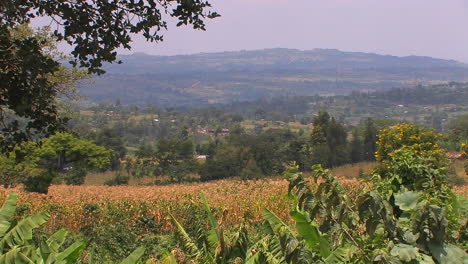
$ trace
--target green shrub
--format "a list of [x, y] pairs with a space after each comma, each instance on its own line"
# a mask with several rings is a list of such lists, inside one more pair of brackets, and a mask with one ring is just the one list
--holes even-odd
[[84, 184], [85, 178], [87, 174], [87, 172], [85, 169], [81, 168], [74, 168], [72, 169], [64, 175], [64, 180], [67, 185], [80, 185]]
[[51, 184], [53, 179], [55, 175], [49, 171], [43, 171], [42, 173], [36, 176], [31, 176], [27, 178], [26, 179], [23, 184], [26, 191], [30, 192], [34, 192], [46, 194], [48, 193], [48, 189]]
[[129, 183], [130, 177], [128, 176], [123, 176], [119, 173], [117, 173], [115, 177], [104, 182], [104, 185], [111, 186], [128, 185]]
[[139, 205], [138, 208], [133, 208], [141, 214], [146, 216], [135, 219], [133, 213], [128, 210], [135, 205], [128, 202], [123, 202], [118, 204], [110, 203], [98, 204], [86, 204], [83, 208], [83, 212], [85, 216], [83, 225], [79, 232], [85, 240], [88, 246], [87, 251], [92, 255], [94, 260], [100, 262], [111, 261], [115, 262], [129, 255], [137, 247], [144, 247], [147, 253], [154, 255], [156, 253], [154, 249], [158, 248], [159, 240], [157, 235], [162, 233], [159, 225], [156, 225], [148, 210], [144, 204]]

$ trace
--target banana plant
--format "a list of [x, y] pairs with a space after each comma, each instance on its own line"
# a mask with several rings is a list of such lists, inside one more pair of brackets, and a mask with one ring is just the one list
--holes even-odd
[[[0, 264], [72, 264], [76, 263], [85, 247], [84, 241], [77, 241], [63, 250], [62, 247], [68, 234], [66, 230], [62, 229], [52, 235], [46, 240], [37, 245], [33, 242], [33, 230], [39, 227], [47, 222], [49, 218], [49, 213], [43, 212], [27, 217], [17, 222], [14, 217], [18, 195], [15, 193], [11, 193], [6, 200], [0, 210]], [[144, 253], [145, 249], [140, 247], [128, 256], [121, 264], [135, 264], [139, 262]]]
[[268, 209], [264, 209], [263, 214], [265, 220], [263, 224], [263, 231], [264, 237], [253, 246], [253, 250], [250, 251], [251, 254], [249, 264], [255, 264], [266, 263], [270, 264], [283, 263], [289, 263], [306, 264], [313, 260], [312, 252], [306, 248], [304, 241], [299, 238], [296, 231], [291, 227], [282, 221], [281, 219]]
[[183, 246], [185, 250], [191, 258], [201, 263], [216, 263], [223, 264], [232, 263], [236, 261], [240, 261], [244, 262], [247, 255], [249, 241], [248, 240], [246, 227], [242, 224], [234, 234], [226, 234], [225, 224], [227, 215], [227, 210], [223, 211], [222, 216], [218, 219], [214, 216], [206, 198], [202, 192], [200, 195], [203, 207], [206, 213], [208, 222], [209, 230], [200, 237], [202, 241], [197, 241], [191, 238], [182, 225], [178, 222], [176, 218], [171, 215], [171, 218], [175, 226], [177, 231], [182, 238]]

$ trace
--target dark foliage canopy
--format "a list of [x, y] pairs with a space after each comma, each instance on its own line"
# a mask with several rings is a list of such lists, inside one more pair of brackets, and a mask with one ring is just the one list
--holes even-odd
[[[22, 39], [15, 39], [11, 32], [17, 27], [39, 17], [49, 17], [56, 27], [53, 34], [57, 41], [65, 42], [73, 46], [71, 65], [87, 69], [91, 73], [104, 74], [102, 67], [105, 62], [114, 62], [118, 59], [116, 49], [121, 48], [130, 49], [133, 34], [143, 35], [147, 41], [154, 42], [163, 41], [161, 31], [167, 29], [168, 21], [176, 20], [178, 26], [191, 24], [194, 29], [205, 30], [205, 19], [220, 16], [215, 12], [209, 12], [210, 3], [199, 0], [93, 0], [5, 0], [0, 2], [0, 125], [1, 131], [0, 138], [2, 151], [11, 150], [14, 145], [20, 142], [47, 134], [60, 128], [64, 120], [58, 118], [56, 100], [57, 89], [47, 80], [61, 65], [44, 50], [41, 41], [32, 36]], [[20, 123], [17, 118], [10, 120], [6, 117], [9, 112], [26, 121]]]

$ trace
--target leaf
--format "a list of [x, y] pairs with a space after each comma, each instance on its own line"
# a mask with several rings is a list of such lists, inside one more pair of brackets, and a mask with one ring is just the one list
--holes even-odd
[[52, 251], [56, 253], [58, 252], [60, 247], [64, 242], [68, 233], [65, 229], [61, 229], [48, 238], [46, 242], [49, 247]]
[[400, 192], [396, 194], [395, 195], [395, 204], [398, 205], [401, 210], [406, 211], [414, 209], [418, 203], [419, 197], [419, 193], [411, 191], [403, 191], [405, 192]]
[[406, 243], [411, 244], [415, 244], [418, 238], [419, 238], [419, 234], [414, 234], [410, 231], [406, 231], [403, 236], [403, 239]]
[[211, 211], [211, 209], [209, 205], [205, 195], [202, 193], [200, 193], [200, 196], [202, 200], [203, 206], [208, 215], [208, 219], [212, 228], [216, 228], [217, 227], [217, 223], [216, 220]]
[[208, 235], [207, 237], [208, 243], [211, 248], [216, 248], [218, 246], [219, 242], [218, 233], [213, 229], [212, 229], [208, 231]]
[[211, 247], [216, 247], [221, 239], [218, 230], [217, 231], [218, 226], [217, 222], [214, 216], [211, 211], [211, 209], [209, 205], [205, 195], [203, 193], [199, 193], [202, 200], [203, 206], [208, 216], [208, 221], [210, 224], [211, 229], [209, 233], [208, 239]]
[[275, 233], [276, 232], [277, 232], [280, 228], [285, 227], [289, 229], [289, 227], [277, 216], [274, 213], [267, 209], [264, 209], [263, 211], [263, 215], [265, 219], [270, 225]]
[[190, 254], [194, 256], [198, 256], [202, 255], [202, 253], [199, 249], [196, 244], [190, 237], [180, 223], [176, 220], [174, 216], [170, 215], [170, 216], [172, 220], [176, 226], [178, 232], [182, 237], [184, 243], [184, 247], [188, 250]]
[[54, 263], [56, 259], [55, 260], [57, 253], [55, 251], [53, 254], [49, 246], [45, 241], [41, 241], [40, 244], [39, 248], [36, 248], [35, 253], [32, 257], [35, 262], [40, 263], [45, 263], [49, 264], [50, 263]]
[[17, 225], [7, 232], [4, 236], [0, 241], [0, 249], [4, 249], [7, 246], [11, 248], [24, 245], [28, 243], [32, 240], [32, 230], [38, 227], [47, 222], [49, 215], [45, 212], [43, 212], [38, 214], [28, 217], [20, 221]]
[[291, 211], [290, 214], [291, 218], [297, 222], [306, 222], [307, 220], [307, 218], [305, 214], [303, 213], [301, 213], [296, 210], [295, 211]]
[[249, 258], [245, 261], [245, 264], [258, 264], [260, 263], [260, 259], [261, 253], [258, 253], [254, 255]]
[[7, 252], [0, 255], [0, 264], [37, 264], [23, 253], [26, 252], [31, 251], [32, 247], [25, 247], [17, 248], [19, 247], [15, 247], [13, 248]]
[[325, 237], [321, 235], [317, 227], [310, 223], [303, 222], [296, 224], [299, 234], [305, 241], [307, 246], [313, 250], [317, 250], [322, 258], [328, 257], [331, 253], [332, 248], [328, 241]]
[[312, 223], [308, 222], [306, 214], [297, 210], [290, 213], [296, 222], [296, 225], [299, 235], [305, 240], [306, 244], [310, 249], [317, 250], [322, 258], [326, 258], [331, 254], [332, 248], [326, 237], [321, 234], [317, 226]]
[[416, 259], [419, 254], [419, 249], [410, 245], [404, 244], [396, 244], [392, 249], [390, 252], [392, 256], [398, 257], [401, 260], [405, 262], [409, 262], [415, 259]]
[[16, 208], [16, 204], [18, 195], [15, 193], [11, 193], [6, 200], [0, 210], [0, 237], [3, 237], [8, 230], [11, 226], [11, 222], [13, 218]]
[[454, 245], [450, 244], [433, 243], [429, 243], [429, 248], [431, 252], [433, 257], [437, 260], [438, 263], [443, 264], [461, 264], [468, 263], [468, 254], [458, 247]]
[[68, 247], [63, 251], [60, 253], [56, 255], [56, 263], [59, 264], [71, 264], [76, 263], [76, 261], [80, 256], [86, 245], [85, 242], [81, 241], [77, 241]]
[[120, 264], [137, 264], [144, 254], [145, 253], [145, 249], [144, 247], [140, 247], [136, 249], [128, 256], [128, 257], [123, 260]]
[[324, 261], [325, 264], [336, 264], [345, 263], [350, 260], [352, 248], [349, 246], [343, 246], [335, 249]]
[[432, 257], [424, 254], [420, 254], [420, 258], [418, 258], [418, 263], [421, 264], [435, 264], [435, 263]]

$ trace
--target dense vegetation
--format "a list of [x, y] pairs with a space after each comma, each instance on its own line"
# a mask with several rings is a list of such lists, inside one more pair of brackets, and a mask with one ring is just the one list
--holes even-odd
[[[399, 125], [384, 130], [379, 134], [376, 155], [378, 166], [368, 175], [365, 183], [350, 188], [342, 183], [319, 165], [314, 165], [311, 179], [301, 173], [297, 165], [288, 168], [284, 174], [289, 183], [290, 219], [283, 214], [281, 218], [269, 208], [265, 208], [262, 222], [255, 221], [246, 214], [235, 223], [228, 220], [234, 212], [230, 212], [222, 207], [209, 207], [207, 198], [203, 195], [200, 200], [175, 206], [169, 212], [169, 222], [149, 210], [159, 210], [158, 207], [150, 207], [142, 201], [135, 204], [137, 208], [132, 208], [133, 203], [124, 200], [120, 203], [84, 204], [79, 215], [84, 215], [78, 232], [89, 245], [79, 261], [87, 261], [88, 254], [92, 254], [96, 260], [121, 260], [139, 245], [146, 246], [146, 257], [152, 258], [151, 263], [163, 259], [169, 263], [419, 263], [464, 263], [467, 258], [466, 251], [467, 199], [453, 192], [447, 182], [447, 162], [444, 152], [437, 143], [440, 138], [434, 131], [412, 125]], [[59, 222], [60, 211], [66, 208], [51, 204], [49, 210]], [[41, 233], [47, 235], [61, 226], [52, 224], [52, 228], [41, 229]], [[280, 199], [270, 204], [276, 208]], [[163, 227], [162, 223], [171, 223], [171, 227]], [[19, 217], [28, 217], [17, 210]], [[243, 198], [250, 200], [248, 191]], [[134, 210], [138, 210], [140, 214], [134, 215]], [[176, 235], [165, 228], [176, 231]], [[89, 221], [100, 218], [99, 222]]]
[[[87, 108], [69, 108], [79, 112], [69, 123], [71, 134], [60, 133], [43, 140], [42, 145], [37, 147], [34, 143], [26, 143], [17, 147], [11, 152], [0, 156], [3, 186], [13, 186], [22, 182], [26, 186], [36, 186], [35, 191], [46, 192], [50, 183], [83, 184], [87, 173], [109, 170], [115, 172], [115, 178], [108, 181], [107, 185], [126, 185], [130, 179], [152, 178], [153, 183], [218, 180], [227, 178], [258, 179], [281, 174], [287, 164], [295, 160], [302, 171], [308, 171], [313, 164], [321, 164], [326, 168], [364, 161], [373, 161], [378, 130], [412, 119], [446, 134], [440, 143], [449, 151], [460, 152], [460, 144], [467, 144], [466, 103], [467, 88], [465, 84], [451, 83], [452, 84], [408, 89], [398, 89], [368, 94], [354, 93], [348, 96], [289, 98], [251, 103], [241, 103], [223, 107], [179, 111], [151, 106], [145, 107], [125, 106], [120, 103], [94, 105]], [[459, 184], [464, 182], [463, 178], [455, 176], [452, 181]], [[309, 111], [327, 108], [331, 112], [319, 111], [314, 114]], [[382, 119], [369, 118], [373, 112]]]

